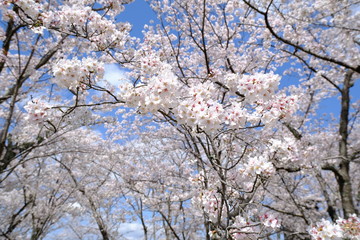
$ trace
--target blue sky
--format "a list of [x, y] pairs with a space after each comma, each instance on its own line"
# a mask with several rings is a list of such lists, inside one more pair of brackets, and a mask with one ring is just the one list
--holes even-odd
[[[156, 15], [149, 5], [145, 0], [136, 0], [131, 3], [125, 5], [125, 10], [120, 15], [116, 17], [116, 20], [120, 22], [128, 22], [132, 25], [131, 36], [141, 38], [143, 37], [142, 31], [144, 27], [144, 25], [149, 24], [151, 20], [156, 21]], [[115, 86], [117, 87], [121, 82], [125, 82], [124, 79], [126, 78], [125, 74], [125, 70], [120, 68], [117, 64], [107, 64], [105, 67], [105, 73], [104, 78]]]
[[143, 36], [142, 34], [142, 30], [145, 24], [149, 24], [150, 20], [156, 20], [156, 15], [145, 0], [135, 0], [135, 1], [129, 4], [125, 5], [125, 11], [121, 13], [117, 19], [119, 21], [126, 21], [132, 24], [133, 27], [130, 35], [141, 38]]

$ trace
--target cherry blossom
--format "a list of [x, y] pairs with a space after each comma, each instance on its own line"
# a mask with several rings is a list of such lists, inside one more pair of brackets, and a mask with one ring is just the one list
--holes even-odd
[[[144, 25], [143, 36], [132, 37], [131, 23], [122, 22], [122, 13], [130, 1], [97, 0], [63, 1], [8, 0], [1, 2], [0, 111], [0, 206], [1, 212], [0, 237], [10, 239], [120, 239], [128, 236], [123, 229], [133, 225], [144, 239], [309, 239], [359, 239], [359, 233], [359, 164], [359, 105], [357, 91], [360, 67], [358, 30], [356, 24], [359, 20], [357, 0], [336, 1], [248, 1], [148, 0], [149, 5], [157, 15], [157, 20]], [[114, 64], [126, 71], [126, 80], [115, 86], [103, 79], [106, 64]], [[325, 106], [329, 101], [335, 108]]]
[[60, 87], [67, 88], [72, 90], [76, 90], [77, 88], [81, 88], [81, 84], [94, 84], [100, 79], [102, 79], [104, 72], [104, 68], [103, 63], [99, 62], [95, 59], [91, 58], [87, 58], [79, 60], [77, 59], [68, 60], [60, 59], [53, 67], [53, 71], [54, 77], [53, 81]]

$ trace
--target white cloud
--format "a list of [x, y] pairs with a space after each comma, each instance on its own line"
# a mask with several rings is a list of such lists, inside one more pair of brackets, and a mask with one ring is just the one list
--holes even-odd
[[106, 64], [105, 67], [104, 79], [110, 83], [114, 86], [117, 87], [122, 84], [130, 81], [127, 75], [127, 71], [126, 70], [119, 67], [118, 64]]
[[124, 223], [120, 225], [119, 230], [120, 233], [122, 237], [124, 237], [129, 240], [137, 240], [142, 239], [144, 238], [143, 229], [141, 223], [134, 222], [132, 223]]

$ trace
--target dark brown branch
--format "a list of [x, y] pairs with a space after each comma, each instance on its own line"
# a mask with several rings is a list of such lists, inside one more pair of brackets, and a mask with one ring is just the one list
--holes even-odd
[[348, 64], [341, 61], [339, 61], [329, 57], [320, 55], [312, 51], [311, 50], [294, 43], [293, 42], [282, 37], [278, 34], [275, 31], [271, 25], [269, 21], [268, 12], [269, 9], [271, 4], [270, 4], [265, 12], [257, 8], [248, 1], [244, 0], [243, 0], [247, 5], [260, 14], [264, 16], [265, 24], [267, 28], [270, 32], [276, 39], [280, 41], [304, 52], [319, 59], [332, 63], [336, 64], [345, 68], [350, 69], [358, 73], [360, 73], [360, 66], [353, 67]]

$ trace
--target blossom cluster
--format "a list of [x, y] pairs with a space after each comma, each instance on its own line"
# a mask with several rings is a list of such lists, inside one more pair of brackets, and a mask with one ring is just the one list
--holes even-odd
[[198, 198], [194, 198], [193, 201], [198, 202], [199, 207], [203, 208], [204, 211], [208, 216], [211, 221], [216, 222], [220, 212], [220, 205], [221, 197], [213, 190], [209, 190], [207, 191], [203, 191]]
[[252, 75], [244, 75], [243, 77], [239, 78], [237, 84], [239, 92], [245, 96], [245, 101], [251, 103], [255, 102], [259, 101], [265, 102], [270, 100], [273, 96], [278, 87], [280, 80], [280, 76], [272, 73], [265, 74], [261, 73], [256, 73]]
[[37, 19], [38, 15], [42, 12], [43, 7], [44, 6], [40, 4], [39, 1], [31, 0], [12, 0], [14, 1], [5, 1], [5, 5], [6, 3], [7, 2], [11, 2], [15, 4], [23, 10], [26, 14], [26, 15], [34, 20]]
[[234, 222], [232, 226], [230, 227], [232, 228], [230, 232], [232, 238], [236, 240], [247, 239], [252, 236], [254, 236], [254, 233], [256, 233], [256, 226], [255, 224], [248, 221], [243, 217], [239, 215], [239, 216], [236, 217]]
[[269, 227], [275, 229], [280, 227], [281, 225], [279, 221], [276, 217], [271, 214], [265, 214], [262, 216], [260, 216], [260, 219], [263, 225], [267, 227]]
[[[301, 152], [302, 148], [301, 147], [301, 142], [297, 140], [293, 137], [286, 137], [283, 136], [279, 139], [273, 138], [269, 140], [269, 141], [271, 145], [270, 151], [274, 154], [276, 153], [277, 157], [277, 159], [283, 162], [292, 161], [296, 161], [303, 160], [302, 156], [303, 152]], [[310, 149], [310, 145], [308, 148]]]
[[277, 120], [289, 116], [295, 112], [297, 108], [296, 104], [296, 98], [287, 96], [284, 94], [274, 95], [280, 80], [279, 76], [272, 73], [264, 74], [258, 73], [251, 76], [245, 75], [242, 78], [235, 74], [225, 74], [225, 83], [228, 84], [231, 91], [239, 93], [243, 95], [245, 99], [233, 97], [229, 97], [225, 102], [219, 100], [221, 92], [218, 86], [212, 81], [199, 81], [191, 78], [185, 86], [173, 72], [170, 65], [161, 61], [160, 58], [153, 54], [149, 54], [140, 59], [140, 83], [134, 86], [129, 83], [122, 87], [123, 99], [130, 107], [138, 107], [140, 111], [154, 113], [159, 110], [172, 113], [179, 124], [185, 124], [192, 127], [199, 127], [206, 132], [210, 133], [220, 129], [225, 126], [228, 128], [240, 128], [245, 127], [247, 123], [257, 124], [261, 121], [266, 124], [270, 125], [274, 124]]
[[261, 224], [248, 220], [241, 216], [240, 215], [235, 218], [234, 222], [231, 226], [230, 235], [231, 233], [232, 238], [237, 240], [248, 239], [252, 239], [252, 237], [255, 237], [255, 233], [259, 232], [260, 230], [259, 226], [262, 226], [266, 228], [275, 229], [280, 227], [281, 225], [278, 219], [274, 216], [270, 214], [265, 214], [259, 217], [261, 222]]
[[[35, 33], [43, 34], [45, 29], [55, 29], [72, 35], [81, 36], [90, 40], [95, 50], [103, 50], [110, 46], [113, 47], [123, 47], [130, 31], [131, 25], [127, 23], [115, 23], [113, 18], [124, 9], [123, 4], [129, 2], [129, 0], [118, 1], [108, 0], [96, 1], [92, 0], [86, 1], [67, 1], [66, 4], [56, 7], [56, 3], [50, 5], [45, 2], [30, 0], [15, 0], [11, 1], [4, 1], [4, 4], [7, 8], [9, 4], [14, 4], [20, 8], [26, 17], [21, 19], [32, 22], [30, 29]], [[92, 7], [96, 2], [105, 8], [109, 8], [106, 13], [110, 18], [104, 16], [97, 11], [93, 11]], [[17, 19], [17, 14], [10, 8], [5, 9], [5, 16], [11, 16], [12, 19]]]
[[214, 98], [213, 94], [216, 90], [212, 84], [208, 82], [203, 83], [195, 84], [190, 86], [184, 94], [186, 96], [184, 100], [178, 99], [180, 100], [176, 109], [173, 110], [178, 122], [182, 124], [186, 124], [190, 126], [196, 126], [196, 125], [209, 132], [220, 128], [222, 123], [224, 122], [223, 117], [225, 113], [224, 109], [222, 104], [218, 103]]
[[162, 63], [159, 57], [155, 54], [148, 54], [148, 55], [141, 57], [140, 66], [141, 73], [145, 76], [149, 74], [155, 74], [159, 72], [163, 67], [168, 68], [168, 67], [163, 66], [166, 65]]
[[154, 75], [148, 80], [146, 84], [141, 84], [134, 88], [132, 84], [128, 83], [120, 87], [123, 94], [123, 98], [127, 101], [128, 106], [133, 107], [138, 107], [140, 111], [145, 112], [151, 112], [153, 113], [161, 109], [167, 110], [168, 109], [175, 106], [176, 102], [176, 95], [178, 90], [180, 86], [178, 82], [176, 77], [168, 65], [163, 65], [158, 75]]
[[348, 239], [355, 240], [360, 238], [360, 219], [355, 215], [353, 215], [347, 219], [339, 218], [335, 223], [331, 223], [330, 221], [323, 219], [311, 228], [309, 232], [313, 239], [318, 240], [335, 240]]
[[26, 115], [25, 120], [29, 121], [36, 124], [40, 124], [46, 121], [51, 119], [52, 115], [51, 110], [51, 105], [45, 102], [38, 99], [34, 99], [30, 101], [24, 106], [24, 108], [28, 114]]
[[347, 219], [343, 219], [341, 218], [336, 221], [336, 222], [340, 227], [342, 230], [343, 236], [344, 238], [355, 239], [359, 239], [360, 237], [360, 218], [359, 218], [355, 215], [353, 215]]
[[226, 73], [223, 78], [223, 83], [233, 92], [239, 92], [245, 96], [245, 101], [251, 104], [259, 101], [264, 102], [270, 100], [273, 96], [278, 88], [280, 81], [280, 76], [270, 72], [265, 74], [263, 73], [255, 73], [251, 75], [242, 75], [231, 73]]
[[274, 123], [274, 120], [281, 119], [285, 119], [291, 117], [294, 112], [296, 111], [297, 107], [297, 98], [294, 96], [287, 96], [284, 94], [280, 94], [275, 96], [270, 100], [272, 101], [263, 102], [259, 102], [260, 107], [260, 111], [263, 115], [262, 120], [265, 124], [269, 124]]
[[224, 117], [224, 123], [228, 125], [230, 129], [231, 128], [235, 128], [238, 126], [245, 126], [247, 120], [250, 120], [251, 116], [246, 110], [243, 106], [243, 103], [235, 102], [233, 102], [227, 109], [227, 113]]
[[81, 36], [90, 40], [93, 44], [94, 50], [103, 50], [109, 47], [121, 47], [124, 45], [131, 27], [129, 23], [120, 23], [116, 24], [110, 19], [104, 17], [96, 11], [93, 11], [91, 7], [78, 4], [72, 5], [63, 5], [56, 11], [49, 11], [41, 14], [41, 20], [44, 27], [50, 29], [54, 28], [73, 35]]
[[[96, 3], [100, 4], [103, 6], [108, 6], [112, 7], [108, 10], [110, 15], [112, 15], [112, 11], [120, 12], [124, 10], [123, 4], [127, 4], [133, 1], [134, 0], [83, 0], [82, 2], [88, 5], [92, 5]], [[77, 0], [68, 0], [69, 4], [74, 5], [80, 4], [79, 3], [79, 1]]]
[[104, 72], [104, 68], [103, 63], [96, 60], [92, 58], [85, 58], [81, 60], [77, 59], [61, 59], [54, 65], [52, 70], [54, 77], [52, 81], [61, 87], [66, 88], [73, 90], [77, 89], [77, 88], [82, 86], [82, 84], [87, 83], [95, 82], [103, 77]]
[[250, 176], [254, 176], [259, 175], [267, 177], [269, 177], [275, 173], [275, 169], [272, 163], [267, 160], [264, 156], [256, 156], [258, 157], [254, 157], [250, 158], [248, 162], [244, 164], [244, 166], [242, 170], [241, 170], [245, 175]]

